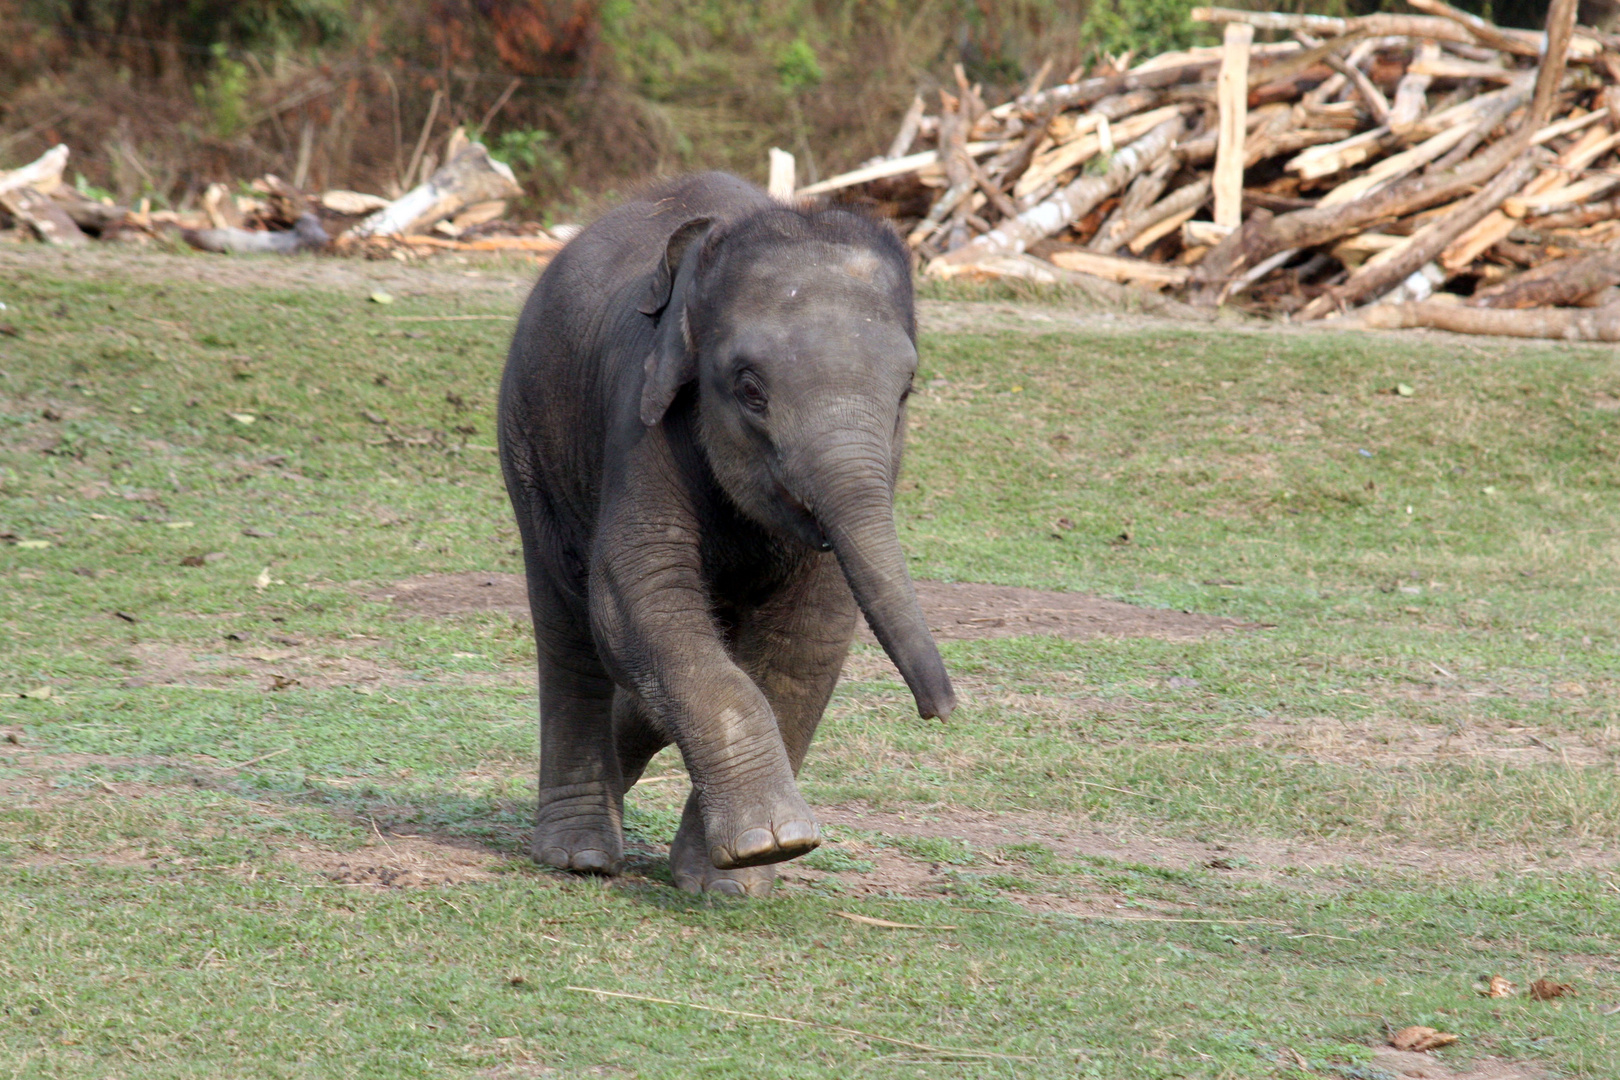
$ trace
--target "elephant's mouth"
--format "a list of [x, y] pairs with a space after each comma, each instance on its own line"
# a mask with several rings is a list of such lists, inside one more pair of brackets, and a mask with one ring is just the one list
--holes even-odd
[[809, 509], [789, 491], [781, 481], [776, 481], [776, 494], [779, 504], [786, 509], [798, 536], [818, 551], [825, 552], [831, 551], [833, 546]]

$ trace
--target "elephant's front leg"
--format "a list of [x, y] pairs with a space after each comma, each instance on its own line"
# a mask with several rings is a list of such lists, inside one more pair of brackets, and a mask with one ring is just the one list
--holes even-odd
[[[764, 693], [774, 713], [792, 771], [797, 774], [840, 675], [855, 627], [858, 609], [833, 556], [814, 556], [783, 589], [760, 606], [741, 613], [731, 650], [738, 664]], [[709, 864], [703, 821], [695, 797], [689, 800], [670, 852], [671, 869], [676, 885], [690, 892], [716, 892], [759, 897], [770, 895], [777, 874], [775, 865], [723, 870]]]
[[591, 579], [591, 610], [598, 641], [614, 677], [634, 688], [658, 725], [677, 743], [690, 773], [710, 862], [722, 869], [763, 865], [802, 855], [820, 844], [819, 827], [794, 782], [794, 771], [769, 700], [730, 656], [710, 615], [709, 595], [701, 579], [695, 524], [684, 519], [680, 508], [649, 501], [636, 505], [636, 513], [610, 514], [600, 531]]

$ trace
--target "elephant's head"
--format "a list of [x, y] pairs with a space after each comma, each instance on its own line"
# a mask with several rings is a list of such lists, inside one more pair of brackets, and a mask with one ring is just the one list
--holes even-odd
[[839, 210], [805, 211], [783, 207], [762, 210], [723, 226], [698, 218], [675, 232], [642, 310], [660, 318], [658, 340], [648, 360], [640, 416], [650, 426], [659, 423], [682, 386], [695, 381], [699, 437], [717, 480], [744, 514], [777, 534], [835, 554], [873, 630], [907, 682], [923, 717], [946, 717], [955, 705], [954, 692], [915, 596], [893, 522], [893, 499], [906, 423], [906, 404], [918, 364], [909, 259], [897, 235], [876, 222]]

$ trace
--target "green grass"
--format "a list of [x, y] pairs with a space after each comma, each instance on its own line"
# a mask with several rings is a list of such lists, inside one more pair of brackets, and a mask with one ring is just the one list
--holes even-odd
[[[18, 269], [0, 271], [7, 335], [0, 349], [0, 734], [0, 883], [0, 1072], [24, 1077], [513, 1076], [823, 1076], [1368, 1077], [1386, 1025], [1426, 1024], [1464, 1036], [1442, 1059], [1498, 1055], [1576, 1077], [1620, 1075], [1616, 1018], [1601, 1013], [1620, 999], [1620, 722], [1616, 715], [1620, 548], [1620, 361], [1607, 349], [1222, 330], [928, 335], [898, 513], [917, 576], [1071, 590], [1249, 620], [1257, 628], [1194, 640], [1014, 638], [943, 645], [965, 702], [947, 725], [917, 720], [903, 686], [863, 649], [804, 771], [811, 801], [862, 808], [765, 903], [693, 899], [671, 889], [659, 849], [674, 832], [683, 786], [651, 784], [631, 796], [634, 873], [612, 884], [548, 874], [523, 860], [535, 751], [528, 628], [501, 614], [409, 619], [375, 595], [411, 574], [519, 568], [491, 443], [493, 397], [509, 324], [493, 320], [400, 321], [398, 317], [507, 313], [486, 295], [425, 289], [383, 309], [355, 287], [213, 286]], [[406, 889], [353, 884], [332, 865], [397, 866], [408, 843], [475, 846], [480, 871], [456, 883]], [[828, 1024], [877, 1036], [1026, 1060], [940, 1054], [827, 1030], [571, 990], [577, 986]], [[1473, 985], [1494, 973], [1574, 983], [1580, 996], [1555, 1002], [1479, 998]], [[1095, 832], [1121, 841], [1115, 856], [1082, 854], [1060, 838]], [[928, 927], [898, 931], [848, 922], [840, 910]]]

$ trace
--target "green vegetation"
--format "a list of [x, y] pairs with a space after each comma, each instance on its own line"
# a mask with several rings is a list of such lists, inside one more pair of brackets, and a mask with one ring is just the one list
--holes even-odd
[[[1196, 640], [1025, 637], [944, 643], [964, 703], [947, 725], [921, 721], [879, 652], [858, 648], [803, 778], [834, 842], [788, 868], [777, 899], [747, 903], [693, 899], [670, 889], [663, 855], [685, 791], [667, 754], [629, 800], [634, 872], [614, 883], [550, 875], [522, 858], [536, 752], [529, 631], [510, 615], [407, 616], [385, 598], [409, 576], [519, 568], [491, 444], [494, 389], [519, 290], [488, 265], [483, 278], [320, 264], [317, 288], [296, 268], [158, 260], [68, 263], [0, 264], [0, 724], [0, 1072], [21, 1077], [418, 1076], [816, 1076], [1371, 1077], [1386, 1025], [1423, 1024], [1462, 1035], [1442, 1063], [1493, 1055], [1593, 1079], [1620, 1074], [1612, 1006], [1620, 999], [1620, 801], [1616, 573], [1620, 559], [1620, 360], [1605, 348], [1120, 325], [1065, 330], [1036, 306], [1014, 309], [1044, 333], [927, 332], [899, 511], [918, 577], [1080, 591], [1257, 624]], [[1490, 974], [1573, 983], [1577, 998], [1478, 997]], [[937, 302], [923, 321], [971, 326], [975, 304]], [[818, 1021], [942, 1052], [734, 1014]], [[735, 1011], [598, 997], [580, 987]], [[384, 272], [395, 304], [366, 302]], [[924, 928], [851, 923], [840, 911]]]

